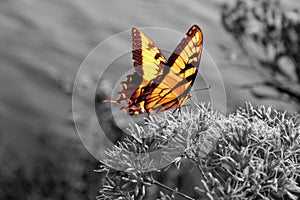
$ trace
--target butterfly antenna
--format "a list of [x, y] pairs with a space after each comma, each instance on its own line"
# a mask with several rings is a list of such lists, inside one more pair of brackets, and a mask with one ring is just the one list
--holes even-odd
[[211, 88], [210, 84], [209, 86], [205, 88], [201, 88], [193, 90], [193, 92], [203, 90], [207, 90], [211, 89]]

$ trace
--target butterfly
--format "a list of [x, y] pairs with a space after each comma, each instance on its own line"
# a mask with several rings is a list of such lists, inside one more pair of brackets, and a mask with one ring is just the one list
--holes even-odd
[[153, 41], [142, 32], [136, 28], [132, 28], [132, 53], [133, 65], [135, 69], [134, 73], [127, 76], [125, 81], [121, 82], [123, 88], [118, 99], [112, 99], [104, 100], [104, 102], [109, 102], [120, 103], [123, 101], [127, 101], [128, 105], [120, 107], [131, 115], [139, 114], [147, 112], [149, 115], [156, 112], [159, 113], [174, 108], [179, 108], [187, 102], [191, 97], [189, 93], [197, 75], [200, 62], [203, 44], [203, 34], [201, 30], [197, 25], [193, 25], [189, 30], [171, 55], [167, 61]]

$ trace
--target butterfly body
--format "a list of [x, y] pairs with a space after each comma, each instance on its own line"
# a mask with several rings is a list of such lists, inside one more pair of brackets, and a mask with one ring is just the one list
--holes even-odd
[[120, 108], [123, 109], [130, 115], [139, 114], [146, 112], [150, 114], [157, 112], [162, 112], [169, 109], [175, 108], [179, 108], [187, 102], [190, 98], [189, 92], [194, 82], [197, 75], [202, 51], [203, 41], [203, 35], [201, 30], [196, 24], [189, 29], [186, 35], [171, 55], [169, 59], [167, 60], [153, 42], [144, 34], [136, 28], [132, 28], [133, 57], [133, 64], [136, 71], [132, 74], [127, 76], [126, 80], [122, 82], [123, 90], [119, 92], [120, 96], [117, 100], [112, 99], [104, 101], [119, 103], [124, 100], [129, 104]]

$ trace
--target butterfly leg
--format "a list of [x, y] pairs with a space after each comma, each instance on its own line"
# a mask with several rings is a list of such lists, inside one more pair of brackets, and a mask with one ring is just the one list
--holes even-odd
[[175, 113], [178, 109], [179, 108], [175, 108], [175, 109], [172, 113], [173, 116]]
[[172, 112], [172, 116], [173, 115], [177, 112], [179, 116], [181, 113], [181, 107], [178, 108], [174, 108], [176, 109]]
[[178, 110], [178, 115], [181, 115], [181, 107], [179, 107]]

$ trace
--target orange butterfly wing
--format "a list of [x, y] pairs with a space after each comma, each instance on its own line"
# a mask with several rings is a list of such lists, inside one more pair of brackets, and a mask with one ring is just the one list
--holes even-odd
[[180, 43], [175, 50], [168, 60], [166, 65], [163, 69], [163, 77], [158, 77], [145, 87], [152, 88], [151, 93], [144, 97], [144, 102], [145, 110], [150, 113], [155, 112], [161, 112], [173, 108], [178, 108], [186, 102], [190, 97], [189, 92], [195, 80], [200, 62], [203, 44], [203, 35], [201, 29], [195, 25], [190, 28], [185, 37]]
[[162, 75], [162, 70], [165, 65], [167, 61], [152, 40], [136, 28], [132, 28], [132, 42], [133, 48], [132, 52], [133, 64], [135, 68], [136, 72], [134, 74], [128, 75], [126, 80], [122, 82], [123, 90], [119, 92], [120, 96], [119, 99], [104, 100], [104, 102], [112, 102], [119, 103], [124, 100], [128, 100], [128, 106], [123, 106], [122, 109], [126, 110], [130, 114], [139, 114], [145, 112], [144, 108], [143, 93], [142, 89], [153, 79], [157, 77]]
[[140, 114], [144, 112], [152, 113], [155, 112], [161, 112], [173, 108], [180, 108], [190, 97], [189, 92], [196, 78], [201, 56], [203, 43], [203, 35], [201, 29], [195, 25], [190, 28], [185, 37], [180, 43], [167, 61], [153, 42], [144, 34], [140, 31], [134, 28], [132, 29], [133, 53], [134, 66], [136, 70], [134, 74], [127, 76], [126, 80], [122, 82], [123, 89], [120, 93], [120, 98], [116, 100], [105, 100], [105, 102], [120, 102], [123, 100], [128, 100], [128, 106], [120, 107], [130, 114]]

